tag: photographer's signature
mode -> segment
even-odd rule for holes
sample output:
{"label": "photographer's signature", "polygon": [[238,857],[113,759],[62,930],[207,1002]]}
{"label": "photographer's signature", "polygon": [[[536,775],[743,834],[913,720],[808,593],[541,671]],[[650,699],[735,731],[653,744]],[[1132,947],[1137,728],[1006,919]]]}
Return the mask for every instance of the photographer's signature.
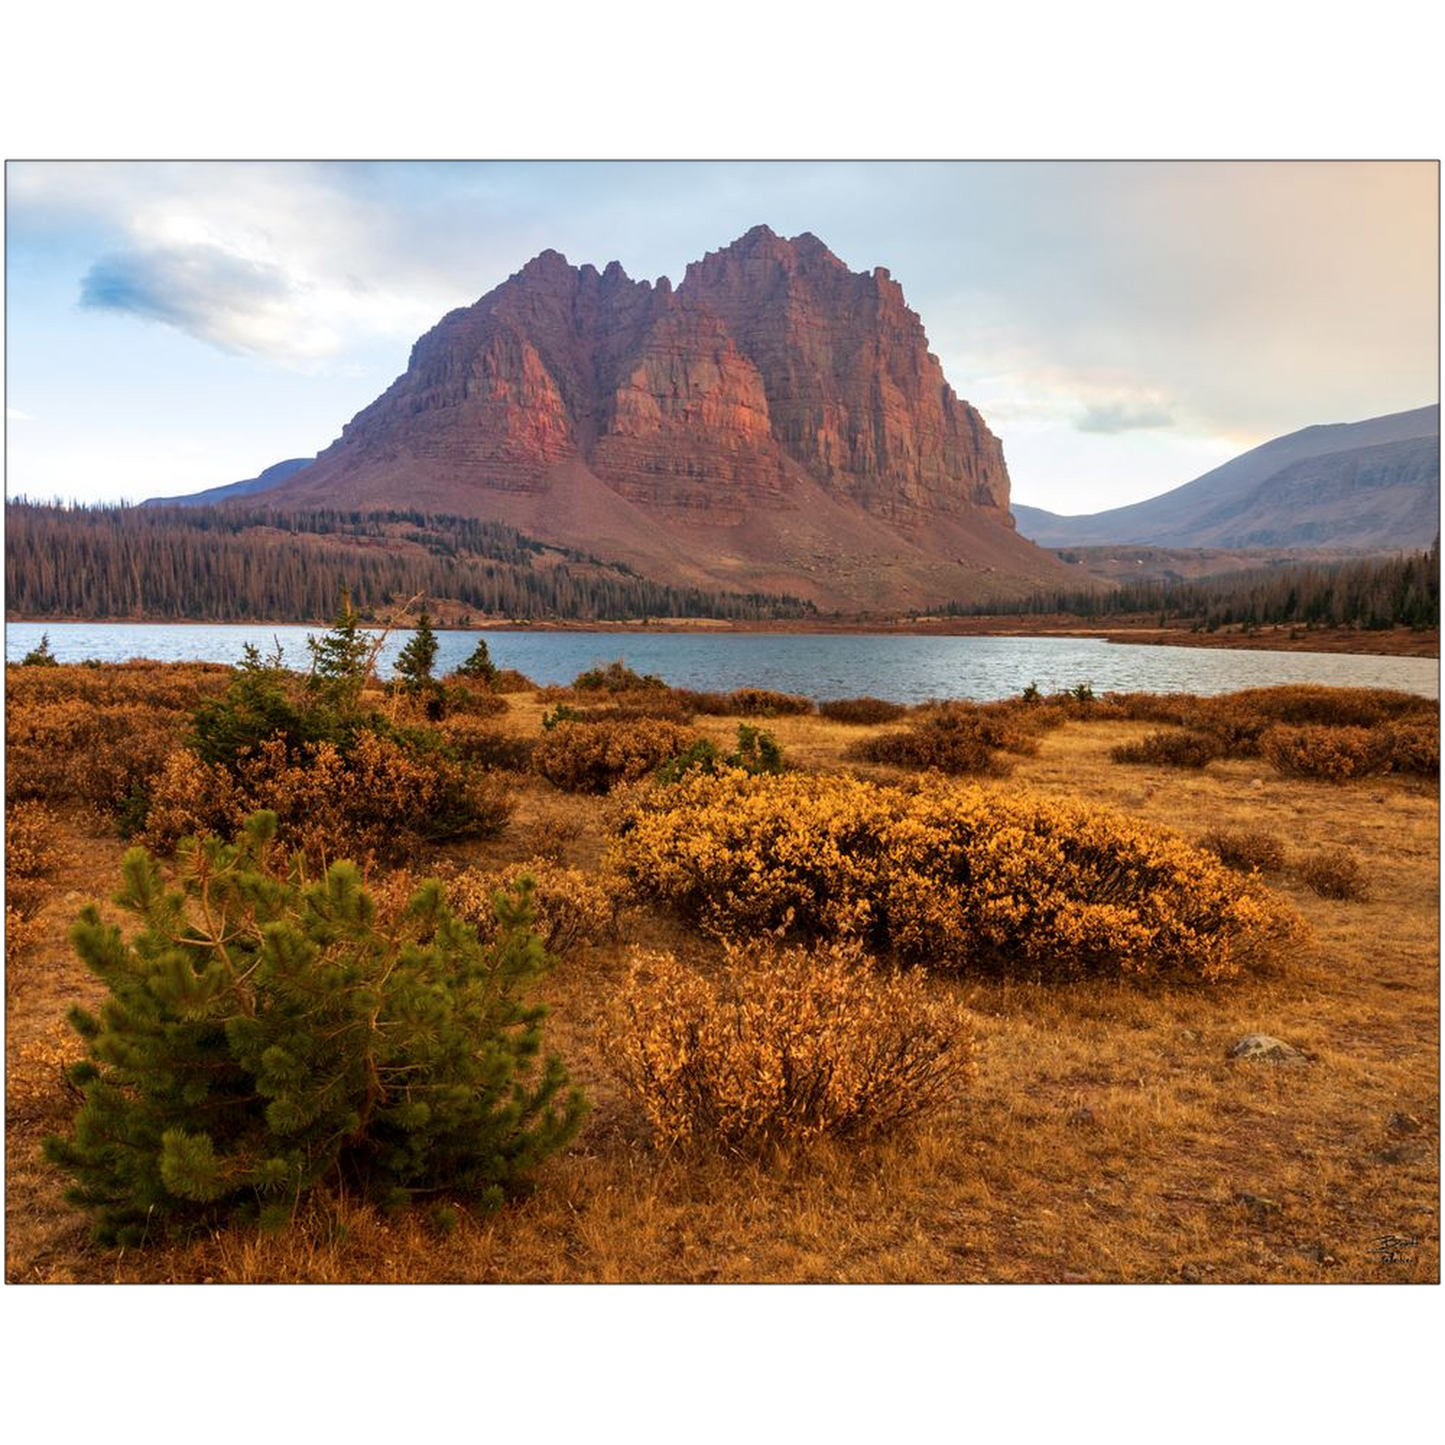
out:
{"label": "photographer's signature", "polygon": [[1404,1264],[1413,1263],[1414,1259],[1413,1251],[1419,1242],[1412,1236],[1395,1234],[1386,1234],[1376,1238],[1368,1251],[1382,1264]]}

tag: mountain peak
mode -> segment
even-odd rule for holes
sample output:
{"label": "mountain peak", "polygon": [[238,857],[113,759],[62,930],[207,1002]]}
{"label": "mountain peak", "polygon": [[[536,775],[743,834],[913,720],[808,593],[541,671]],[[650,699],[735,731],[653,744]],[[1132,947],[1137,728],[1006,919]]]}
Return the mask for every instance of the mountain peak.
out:
{"label": "mountain peak", "polygon": [[[884,272],[853,272],[811,231],[787,239],[762,224],[687,268],[683,283],[631,281],[618,261],[574,267],[556,250],[546,249],[474,305],[446,317],[416,344],[407,372],[345,427],[341,438],[298,478],[294,499],[306,505],[414,505],[504,519],[544,539],[596,548],[611,535],[628,561],[671,559],[660,576],[791,587],[836,606],[907,595],[910,605],[999,590],[1008,574],[1037,585],[1055,573],[1054,564],[1013,535],[1003,449],[976,411],[953,394],[915,316]],[[900,593],[896,558],[914,580]],[[870,558],[889,565],[873,577]]]}

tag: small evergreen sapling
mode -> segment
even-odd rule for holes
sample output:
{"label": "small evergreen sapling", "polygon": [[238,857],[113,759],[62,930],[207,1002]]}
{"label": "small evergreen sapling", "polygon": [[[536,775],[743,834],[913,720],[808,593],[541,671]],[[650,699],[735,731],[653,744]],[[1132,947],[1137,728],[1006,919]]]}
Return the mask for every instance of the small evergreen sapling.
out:
{"label": "small evergreen sapling", "polygon": [[38,646],[26,653],[21,662],[21,666],[57,666],[58,662],[51,650],[48,632],[44,632]]}
{"label": "small evergreen sapling", "polygon": [[422,610],[414,634],[400,652],[395,667],[398,675],[407,689],[416,693],[432,683],[432,672],[439,646],[427,610]]}
{"label": "small evergreen sapling", "polygon": [[491,687],[495,682],[499,672],[491,659],[485,638],[480,638],[472,653],[456,670],[458,675],[478,680]]}
{"label": "small evergreen sapling", "polygon": [[250,1218],[273,1228],[289,1222],[307,1191],[325,1182],[339,1182],[389,1206],[430,1192],[458,1192],[492,1207],[577,1134],[586,1106],[555,1055],[537,1067],[545,1010],[522,997],[551,961],[532,928],[531,882],[493,899],[500,929],[488,945],[449,911],[441,883],[427,879],[397,916],[383,924],[354,864],[334,863],[319,881],[307,882],[298,861],[276,859],[274,814],[253,814],[235,845],[208,838],[182,845],[179,887],[167,888],[158,863],[142,848],[127,853],[117,903],[143,925],[130,943],[88,906],[70,934],[78,952],[110,992],[97,1014],[76,1007],[70,1021],[88,1043],[89,1057],[68,1074],[83,1096],[71,1137],[48,1137],[44,1152],[75,1179],[67,1199],[96,1213],[95,1237],[105,1243],[137,1244],[176,1230]]}
{"label": "small evergreen sapling", "polygon": [[329,630],[320,637],[308,636],[307,646],[312,655],[311,684],[314,690],[342,705],[354,703],[365,683],[373,653],[372,641],[362,632],[359,616],[352,606],[349,591],[342,589],[337,614]]}

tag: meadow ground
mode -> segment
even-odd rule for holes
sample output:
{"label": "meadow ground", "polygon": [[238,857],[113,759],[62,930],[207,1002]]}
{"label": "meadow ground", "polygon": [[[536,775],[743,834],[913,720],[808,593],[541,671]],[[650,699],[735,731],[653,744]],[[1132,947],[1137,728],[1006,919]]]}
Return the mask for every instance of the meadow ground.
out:
{"label": "meadow ground", "polygon": [[[961,998],[974,1017],[976,1071],[953,1105],[905,1135],[866,1145],[821,1145],[763,1160],[700,1147],[662,1151],[608,1068],[598,1025],[625,978],[631,943],[670,948],[683,958],[715,958],[715,944],[660,910],[629,908],[614,940],[569,952],[546,981],[549,1049],[559,1052],[594,1106],[576,1143],[541,1167],[531,1197],[442,1233],[423,1209],[391,1218],[343,1197],[317,1202],[288,1233],[267,1238],[240,1227],[186,1243],[119,1252],[90,1245],[87,1220],[62,1202],[62,1176],[38,1156],[41,1135],[64,1127],[73,1109],[59,1070],[80,1052],[63,1014],[98,991],[64,939],[81,903],[112,892],[125,844],[82,810],[67,812],[36,940],[7,974],[7,1278],[11,1281],[358,1281],[1423,1282],[1439,1280],[1439,787],[1397,774],[1330,783],[1284,777],[1260,759],[1214,761],[1202,772],[1114,763],[1110,749],[1158,729],[1145,722],[1074,721],[1042,735],[1039,752],[982,787],[1093,802],[1195,838],[1214,828],[1272,833],[1285,843],[1287,868],[1268,880],[1311,924],[1315,942],[1267,972],[1209,986],[1129,982],[1029,983],[936,976],[928,987]],[[591,871],[602,862],[610,804],[517,774],[518,809],[499,838],[446,850],[453,861],[492,867],[541,856]],[[766,722],[793,765],[888,779],[902,774],[843,761],[842,751],[873,730],[802,715]],[[1371,892],[1363,902],[1321,899],[1292,869],[1310,851],[1341,845],[1361,858]],[[1229,1045],[1255,1031],[1281,1037],[1309,1055],[1299,1067],[1230,1060]],[[497,726],[535,738],[546,703],[519,693]],[[696,725],[723,744],[736,741],[736,719],[700,717]]]}

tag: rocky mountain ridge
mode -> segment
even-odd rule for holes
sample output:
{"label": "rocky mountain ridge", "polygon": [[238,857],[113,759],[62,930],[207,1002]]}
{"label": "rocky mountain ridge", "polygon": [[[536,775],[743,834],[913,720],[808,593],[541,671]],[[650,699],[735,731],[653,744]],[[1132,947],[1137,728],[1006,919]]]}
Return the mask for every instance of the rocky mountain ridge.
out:
{"label": "rocky mountain ridge", "polygon": [[952,392],[919,320],[886,270],[853,272],[810,233],[786,239],[761,226],[689,266],[682,283],[632,281],[619,265],[574,267],[556,251],[545,251],[472,306],[451,312],[415,344],[406,372],[346,426],[335,443],[268,494],[277,506],[412,507],[496,518],[541,539],[615,556],[669,583],[801,592],[822,606],[850,610],[928,606],[1014,595],[1060,580],[1063,564],[1014,534],[1003,448],[976,410]]}

